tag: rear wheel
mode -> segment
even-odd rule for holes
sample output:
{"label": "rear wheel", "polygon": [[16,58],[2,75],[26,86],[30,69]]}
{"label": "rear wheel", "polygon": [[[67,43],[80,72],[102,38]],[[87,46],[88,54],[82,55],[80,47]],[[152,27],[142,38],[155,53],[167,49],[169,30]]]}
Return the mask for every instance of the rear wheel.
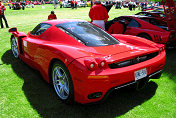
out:
{"label": "rear wheel", "polygon": [[138,36],[149,40],[152,41],[152,38],[147,34],[139,34]]}
{"label": "rear wheel", "polygon": [[17,58],[19,57],[18,44],[17,40],[13,35],[11,38],[11,49],[14,57]]}
{"label": "rear wheel", "polygon": [[74,91],[73,84],[70,73],[69,72],[67,68],[62,62],[58,61],[54,63],[52,69],[52,80],[55,91],[59,98],[66,103],[70,103],[73,102],[74,98]]}

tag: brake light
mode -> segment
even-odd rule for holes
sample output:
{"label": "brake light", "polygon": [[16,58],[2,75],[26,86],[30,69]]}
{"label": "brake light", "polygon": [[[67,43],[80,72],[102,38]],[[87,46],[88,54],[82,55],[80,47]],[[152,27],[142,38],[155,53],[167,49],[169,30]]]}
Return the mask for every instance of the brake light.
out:
{"label": "brake light", "polygon": [[165,50],[164,44],[161,48],[160,46],[160,52]]}
{"label": "brake light", "polygon": [[161,52],[165,50],[165,45],[161,44],[157,44],[156,46],[160,49],[160,53]]}
{"label": "brake light", "polygon": [[92,71],[96,69],[97,65],[93,60],[85,59],[84,62],[88,69]]}
{"label": "brake light", "polygon": [[104,58],[95,58],[96,62],[97,62],[99,67],[102,68],[106,68],[107,63]]}

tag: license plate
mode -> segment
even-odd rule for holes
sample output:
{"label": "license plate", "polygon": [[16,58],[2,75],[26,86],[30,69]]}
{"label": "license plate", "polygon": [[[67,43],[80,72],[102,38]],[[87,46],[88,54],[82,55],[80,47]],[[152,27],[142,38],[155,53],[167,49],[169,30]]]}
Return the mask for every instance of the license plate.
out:
{"label": "license plate", "polygon": [[147,76],[147,69],[146,68],[136,71],[135,72],[135,81],[136,81],[143,78]]}

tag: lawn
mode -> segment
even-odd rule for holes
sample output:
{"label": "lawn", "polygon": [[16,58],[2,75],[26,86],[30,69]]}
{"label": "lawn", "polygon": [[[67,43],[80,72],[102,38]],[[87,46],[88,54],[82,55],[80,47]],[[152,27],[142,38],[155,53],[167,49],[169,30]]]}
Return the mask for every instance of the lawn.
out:
{"label": "lawn", "polygon": [[[0,29],[0,96],[0,118],[17,118],[15,117],[24,118],[43,117],[72,118],[116,118],[114,117],[131,118],[175,118],[176,116],[176,60],[175,62],[176,54],[176,49],[167,50],[167,56],[166,63],[163,74],[160,79],[156,80],[151,80],[143,90],[139,91],[133,91],[128,88],[125,88],[112,92],[104,103],[91,105],[83,105],[77,104],[67,105],[61,102],[57,97],[52,87],[45,82],[42,78],[39,72],[31,68],[21,61],[15,59],[12,55],[10,48],[10,35],[7,28]],[[59,19],[69,18],[70,19],[82,19],[90,21],[88,14],[90,8],[80,8],[73,10],[69,8],[62,8],[64,9],[57,8],[55,11],[52,5],[45,5],[45,9],[42,9],[42,6],[35,6],[35,8],[27,8],[23,11],[24,10],[11,10],[7,8],[6,15],[10,27],[17,27],[19,31],[22,31],[26,33],[31,30],[39,23],[46,20],[51,10],[54,10],[56,14]],[[109,13],[110,17],[109,19],[122,15],[128,15],[133,14],[139,11],[128,11],[128,9],[113,9]]]}

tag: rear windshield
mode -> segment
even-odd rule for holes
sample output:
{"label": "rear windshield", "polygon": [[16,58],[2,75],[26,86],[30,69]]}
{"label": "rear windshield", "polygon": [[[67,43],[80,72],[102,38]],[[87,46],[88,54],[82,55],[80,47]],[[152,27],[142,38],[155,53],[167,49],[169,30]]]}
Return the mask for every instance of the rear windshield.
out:
{"label": "rear windshield", "polygon": [[75,39],[84,44],[88,46],[92,46],[96,47],[100,46],[104,46],[117,44],[119,43],[116,39],[106,32],[100,28],[97,27],[88,22],[66,22],[68,23],[64,23],[56,25],[56,27],[57,27],[66,33],[71,36]]}

